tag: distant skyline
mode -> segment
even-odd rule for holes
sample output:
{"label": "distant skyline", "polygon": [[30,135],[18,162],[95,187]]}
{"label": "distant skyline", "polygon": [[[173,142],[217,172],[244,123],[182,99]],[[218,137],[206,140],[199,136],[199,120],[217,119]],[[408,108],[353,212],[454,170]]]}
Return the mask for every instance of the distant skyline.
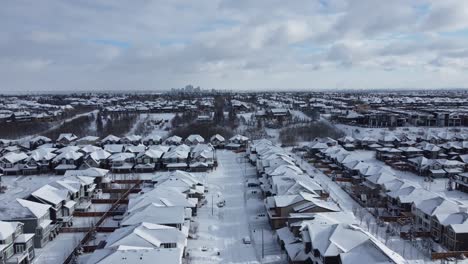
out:
{"label": "distant skyline", "polygon": [[138,91],[165,91],[192,83],[205,89],[238,90],[245,91],[327,89],[438,89],[468,87],[468,1],[452,0],[395,0],[389,1],[367,0],[200,0],[196,1],[172,0],[113,1],[95,0],[58,1],[7,0],[2,3],[0,10],[0,93],[107,91],[111,90]]}

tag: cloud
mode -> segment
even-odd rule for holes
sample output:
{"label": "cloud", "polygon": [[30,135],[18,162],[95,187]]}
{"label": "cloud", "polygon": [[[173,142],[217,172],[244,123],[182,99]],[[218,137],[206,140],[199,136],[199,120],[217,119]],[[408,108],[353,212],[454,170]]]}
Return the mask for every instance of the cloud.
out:
{"label": "cloud", "polygon": [[[396,87],[432,88],[454,86],[463,87],[468,80],[466,63],[468,38],[468,3],[456,0],[398,0],[390,1],[360,0],[302,0],[294,1],[272,0],[201,0],[197,1],[171,0],[116,1],[94,0],[69,1],[51,0],[37,2],[19,0],[3,2],[0,15],[0,73],[4,84],[0,90],[53,90],[166,89],[191,83],[210,88],[243,89],[369,88]],[[450,79],[442,76],[450,72]]]}

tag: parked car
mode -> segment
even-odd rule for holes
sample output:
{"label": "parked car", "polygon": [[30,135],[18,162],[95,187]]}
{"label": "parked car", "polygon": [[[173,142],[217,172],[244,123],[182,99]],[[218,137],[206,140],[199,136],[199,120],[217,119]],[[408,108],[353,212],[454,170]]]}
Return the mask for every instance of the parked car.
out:
{"label": "parked car", "polygon": [[249,236],[247,236],[243,238],[243,243],[246,244],[251,244],[251,240]]}

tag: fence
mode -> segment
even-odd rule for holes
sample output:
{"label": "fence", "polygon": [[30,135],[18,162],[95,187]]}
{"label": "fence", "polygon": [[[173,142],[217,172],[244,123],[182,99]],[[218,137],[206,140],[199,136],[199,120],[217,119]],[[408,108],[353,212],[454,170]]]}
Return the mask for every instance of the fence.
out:
{"label": "fence", "polygon": [[[135,193],[135,190],[141,190],[139,187],[141,183],[140,179],[133,187],[124,191],[122,196],[114,203],[112,205],[110,209],[102,215],[100,219],[97,222],[94,227],[93,227],[88,231],[80,242],[71,253],[64,262],[64,264],[71,264],[74,259],[74,258],[77,254],[86,244],[92,237],[94,232],[97,231],[101,224],[105,221],[107,217],[111,216],[112,212],[118,212],[116,209],[121,205],[119,200],[126,199],[130,193]],[[120,190],[126,190],[124,189],[117,189]]]}

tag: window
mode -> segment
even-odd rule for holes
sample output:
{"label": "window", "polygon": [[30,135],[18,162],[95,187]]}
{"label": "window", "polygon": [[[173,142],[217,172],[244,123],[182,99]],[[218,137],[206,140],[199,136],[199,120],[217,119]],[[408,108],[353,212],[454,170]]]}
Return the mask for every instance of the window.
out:
{"label": "window", "polygon": [[15,251],[16,253],[20,253],[25,251],[25,245],[23,244],[16,244],[15,247]]}

